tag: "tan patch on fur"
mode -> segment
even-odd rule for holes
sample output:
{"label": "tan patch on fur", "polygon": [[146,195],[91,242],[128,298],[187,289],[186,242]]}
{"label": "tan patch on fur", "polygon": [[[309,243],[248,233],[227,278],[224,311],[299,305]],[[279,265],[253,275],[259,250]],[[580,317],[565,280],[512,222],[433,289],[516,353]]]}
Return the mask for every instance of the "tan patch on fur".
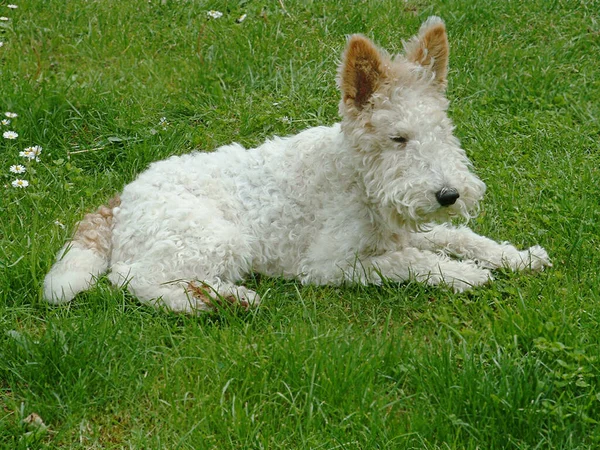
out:
{"label": "tan patch on fur", "polygon": [[109,254],[111,247],[111,236],[113,217],[113,208],[120,206],[120,197],[117,195],[109,201],[107,206],[100,206],[96,212],[87,214],[84,217],[79,223],[73,238],[73,242],[77,242],[85,248],[91,249],[103,255]]}
{"label": "tan patch on fur", "polygon": [[200,300],[206,304],[212,307],[212,300],[210,296],[207,291],[210,287],[202,282],[200,286],[193,282],[189,282],[187,286],[186,291],[190,294],[195,298]]}
{"label": "tan patch on fur", "polygon": [[247,301],[242,301],[232,295],[225,296],[221,296],[215,293],[213,297],[208,293],[213,290],[210,286],[202,282],[198,282],[199,284],[195,282],[189,282],[186,291],[195,298],[200,300],[208,306],[217,309],[217,306],[224,308],[239,306],[246,310],[249,309],[249,305]]}
{"label": "tan patch on fur", "polygon": [[435,79],[442,87],[446,87],[447,79],[449,52],[449,47],[445,25],[439,21],[423,28],[418,36],[411,39],[406,45],[406,58],[410,61],[420,65],[429,69],[435,73]]}
{"label": "tan patch on fur", "polygon": [[352,35],[348,42],[343,61],[339,73],[340,86],[345,104],[349,99],[357,109],[362,109],[379,87],[387,71],[382,55],[375,45],[371,41],[365,37],[360,35]]}

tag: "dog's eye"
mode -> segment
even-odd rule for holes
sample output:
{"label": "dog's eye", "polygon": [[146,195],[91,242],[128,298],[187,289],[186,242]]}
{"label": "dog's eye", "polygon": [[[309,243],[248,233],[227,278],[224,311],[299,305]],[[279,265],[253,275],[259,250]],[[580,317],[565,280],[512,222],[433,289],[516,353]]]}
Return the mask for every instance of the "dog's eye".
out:
{"label": "dog's eye", "polygon": [[409,139],[405,136],[392,136],[391,139],[395,142],[403,145],[407,143]]}

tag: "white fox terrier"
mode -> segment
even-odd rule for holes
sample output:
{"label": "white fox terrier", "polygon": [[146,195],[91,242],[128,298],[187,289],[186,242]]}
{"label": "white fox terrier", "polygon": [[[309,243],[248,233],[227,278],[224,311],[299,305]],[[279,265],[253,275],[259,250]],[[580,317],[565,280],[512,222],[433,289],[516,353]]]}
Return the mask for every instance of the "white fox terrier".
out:
{"label": "white fox terrier", "polygon": [[212,153],[195,152],[154,163],[113,200],[81,221],[72,240],[62,248],[44,283],[44,297],[51,303],[69,302],[76,294],[91,287],[97,277],[109,270],[109,278],[115,285],[124,285],[143,302],[189,313],[216,308],[216,304],[258,305],[260,298],[254,291],[237,284],[252,272],[298,279],[303,283],[338,284],[346,281],[378,284],[384,279],[401,282],[412,279],[433,285],[444,284],[459,292],[491,281],[490,269],[500,268],[540,270],[551,265],[546,251],[538,245],[520,252],[514,246],[477,235],[467,227],[444,223],[455,217],[472,218],[485,191],[485,185],[471,170],[471,164],[453,133],[453,125],[446,112],[448,105],[445,93],[449,51],[444,21],[432,16],[421,27],[419,34],[405,43],[405,54],[392,57],[361,35],[350,36],[339,70],[341,124],[311,128],[291,137],[273,139],[250,151],[237,144],[224,146]]}

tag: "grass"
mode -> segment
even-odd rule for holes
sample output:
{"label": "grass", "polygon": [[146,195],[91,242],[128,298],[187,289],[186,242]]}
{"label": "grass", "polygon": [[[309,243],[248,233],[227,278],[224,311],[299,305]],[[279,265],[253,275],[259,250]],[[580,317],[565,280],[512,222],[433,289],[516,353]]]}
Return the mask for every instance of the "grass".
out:
{"label": "grass", "polygon": [[[576,449],[597,448],[600,440],[600,294],[598,286],[600,215],[598,204],[600,51],[599,2],[570,0],[513,2],[432,1],[292,2],[151,0],[147,2],[19,2],[17,10],[0,3],[0,15],[11,19],[0,23],[0,108],[20,115],[1,131],[16,130],[18,139],[0,141],[0,448],[277,448]],[[195,148],[211,149],[234,140],[251,147],[272,134],[291,134],[309,126],[337,122],[336,66],[347,33],[362,32],[394,52],[430,13],[446,18],[452,50],[449,95],[456,132],[488,187],[482,214],[470,225],[480,233],[524,247],[539,243],[549,251],[555,267],[539,275],[497,273],[495,284],[463,294],[417,285],[317,287],[261,277],[247,281],[266,299],[258,311],[189,317],[168,314],[140,305],[125,292],[111,288],[105,280],[67,306],[49,308],[41,299],[41,282],[55,254],[82,215],[110,197],[152,161]],[[24,162],[17,154],[31,144],[44,147],[40,161],[27,163],[27,189],[12,188],[9,166]],[[37,428],[22,421],[34,412],[45,424]],[[211,8],[225,13],[222,18],[209,20],[206,14]]]}

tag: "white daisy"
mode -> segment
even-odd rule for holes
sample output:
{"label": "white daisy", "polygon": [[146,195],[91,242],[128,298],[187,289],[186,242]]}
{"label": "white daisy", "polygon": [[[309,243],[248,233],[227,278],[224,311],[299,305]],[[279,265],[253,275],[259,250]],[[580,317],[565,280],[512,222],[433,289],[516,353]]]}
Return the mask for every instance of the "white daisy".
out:
{"label": "white daisy", "polygon": [[42,151],[42,147],[38,145],[34,145],[36,146],[33,146],[25,148],[26,151],[30,151],[34,153],[37,157],[38,156],[40,155]]}
{"label": "white daisy", "polygon": [[3,133],[3,137],[6,139],[14,140],[15,139],[18,137],[18,133],[17,133],[13,131],[7,131]]}
{"label": "white daisy", "polygon": [[219,11],[211,10],[207,12],[207,14],[208,16],[213,19],[217,19],[223,16],[223,13]]}
{"label": "white daisy", "polygon": [[26,167],[22,165],[12,165],[9,170],[10,170],[11,173],[20,174],[25,173],[26,171]]}
{"label": "white daisy", "polygon": [[12,186],[16,188],[25,188],[29,186],[29,182],[27,180],[17,179],[12,182]]}
{"label": "white daisy", "polygon": [[19,156],[32,160],[39,161],[39,156],[42,152],[42,148],[43,147],[35,145],[37,146],[28,147],[23,150],[25,151],[19,152]]}
{"label": "white daisy", "polygon": [[10,19],[8,17],[2,16],[0,17],[0,21],[9,21]]}
{"label": "white daisy", "polygon": [[14,118],[18,117],[18,114],[13,112],[5,112],[4,115],[8,118]]}
{"label": "white daisy", "polygon": [[19,156],[32,160],[33,159],[35,159],[35,155],[33,152],[27,150],[19,152]]}
{"label": "white daisy", "polygon": [[7,7],[11,9],[17,9],[18,7],[18,5],[12,4],[8,4]]}
{"label": "white daisy", "polygon": [[159,126],[161,126],[163,130],[166,130],[169,123],[166,118],[167,117],[161,117],[159,122]]}
{"label": "white daisy", "polygon": [[4,126],[6,126],[10,124],[11,123],[10,119],[3,119],[0,123]]}

